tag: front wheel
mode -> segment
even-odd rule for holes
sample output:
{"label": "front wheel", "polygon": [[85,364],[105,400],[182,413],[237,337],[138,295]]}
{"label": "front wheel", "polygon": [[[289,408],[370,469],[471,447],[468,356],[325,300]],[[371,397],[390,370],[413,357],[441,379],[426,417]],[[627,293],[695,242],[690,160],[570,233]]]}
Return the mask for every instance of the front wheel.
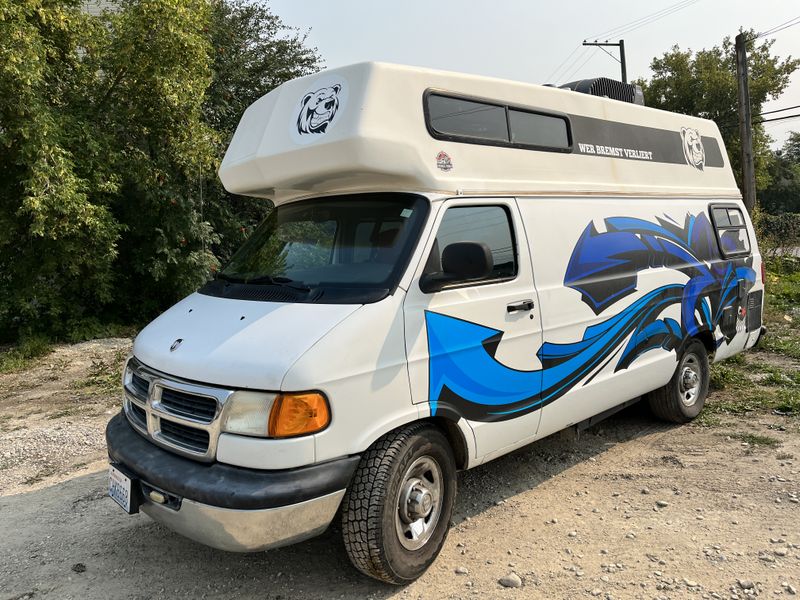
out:
{"label": "front wheel", "polygon": [[353,565],[367,575],[385,582],[400,585],[409,583],[421,576],[439,554],[447,535],[456,489],[456,468],[452,450],[444,434],[432,424],[418,423],[386,434],[373,444],[363,456],[344,498],[342,508],[342,528],[345,547]]}
{"label": "front wheel", "polygon": [[651,409],[655,415],[662,419],[678,423],[686,423],[695,418],[703,408],[709,385],[710,373],[708,355],[704,345],[699,340],[693,339],[687,343],[680,355],[676,371],[667,385],[650,393],[648,399]]}

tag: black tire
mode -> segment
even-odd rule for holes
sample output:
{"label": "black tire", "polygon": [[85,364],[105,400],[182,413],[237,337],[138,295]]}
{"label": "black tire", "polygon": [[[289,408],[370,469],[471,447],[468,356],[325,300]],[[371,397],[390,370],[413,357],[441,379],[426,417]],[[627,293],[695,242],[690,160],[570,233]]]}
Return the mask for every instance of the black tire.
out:
{"label": "black tire", "polygon": [[[446,437],[439,429],[429,423],[417,423],[391,432],[378,439],[363,455],[342,503],[342,534],[347,553],[354,566],[365,574],[381,581],[397,585],[408,584],[422,575],[437,557],[447,536],[456,490],[456,467],[452,450]],[[425,529],[425,535],[416,540],[404,534],[405,542],[400,540],[402,527],[409,527],[400,516],[400,493],[404,493],[408,501],[402,505],[423,510],[424,490],[439,491],[437,504],[431,508],[427,516],[413,522]],[[409,469],[424,469],[430,467],[429,471],[421,472],[417,479]],[[405,547],[422,541],[421,548],[411,549]],[[422,487],[409,486],[415,478]],[[440,482],[438,486],[432,481],[437,477]],[[410,507],[403,516],[408,519]],[[416,504],[410,500],[413,493]]]}
{"label": "black tire", "polygon": [[[703,343],[696,339],[692,339],[684,347],[680,353],[677,367],[673,376],[667,385],[648,394],[649,405],[653,413],[661,419],[677,423],[685,423],[691,421],[701,412],[708,392],[710,373],[708,355]],[[690,386],[692,377],[687,373],[687,369],[696,375],[697,381],[695,386]]]}

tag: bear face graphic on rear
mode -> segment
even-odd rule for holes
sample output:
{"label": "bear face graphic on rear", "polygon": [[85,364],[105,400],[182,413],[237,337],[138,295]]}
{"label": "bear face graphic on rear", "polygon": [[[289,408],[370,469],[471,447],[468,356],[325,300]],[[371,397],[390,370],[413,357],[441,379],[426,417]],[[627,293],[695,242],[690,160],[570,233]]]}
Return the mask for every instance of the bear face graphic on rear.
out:
{"label": "bear face graphic on rear", "polygon": [[685,158],[688,164],[702,171],[705,163],[705,153],[702,141],[702,137],[697,129],[683,127],[681,130],[681,136],[683,144],[683,149]]}
{"label": "bear face graphic on rear", "polygon": [[297,121],[297,129],[300,134],[313,134],[324,133],[334,117],[339,107],[339,99],[338,95],[341,90],[341,85],[337,84],[329,87],[325,87],[305,95],[301,101],[301,106]]}

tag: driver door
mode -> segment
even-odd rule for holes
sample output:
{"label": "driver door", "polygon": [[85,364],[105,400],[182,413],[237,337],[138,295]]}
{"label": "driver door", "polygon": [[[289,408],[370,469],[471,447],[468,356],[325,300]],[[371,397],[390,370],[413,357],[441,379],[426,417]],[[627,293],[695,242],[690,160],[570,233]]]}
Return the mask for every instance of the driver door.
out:
{"label": "driver door", "polygon": [[[414,403],[428,403],[433,416],[467,419],[475,435],[477,459],[533,439],[538,430],[541,413],[538,403],[541,390],[541,365],[536,354],[542,342],[541,322],[526,235],[514,198],[455,198],[443,202],[436,213],[433,231],[404,301],[407,355]],[[455,282],[436,292],[424,293],[418,283],[424,273],[441,271],[441,253],[450,243],[465,242],[483,242],[489,247],[493,260],[492,273],[482,280]]]}

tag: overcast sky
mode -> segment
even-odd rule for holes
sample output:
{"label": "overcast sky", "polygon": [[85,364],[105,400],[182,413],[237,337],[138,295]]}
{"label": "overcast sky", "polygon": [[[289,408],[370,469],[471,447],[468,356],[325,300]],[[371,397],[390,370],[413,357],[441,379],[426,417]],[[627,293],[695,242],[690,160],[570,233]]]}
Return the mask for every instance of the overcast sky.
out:
{"label": "overcast sky", "polygon": [[[696,50],[719,44],[725,35],[734,36],[741,27],[764,31],[800,15],[800,2],[793,0],[685,0],[680,6],[677,0],[563,0],[559,2],[532,0],[410,0],[389,2],[385,0],[269,0],[270,7],[289,25],[311,30],[308,43],[317,47],[330,68],[361,61],[376,60],[487,75],[536,83],[568,81],[596,76],[619,77],[619,64],[598,49],[578,48],[580,41],[633,22],[640,27],[622,34],[626,47],[629,79],[650,75],[649,62],[675,44]],[[776,33],[773,52],[781,56],[800,56],[800,25]],[[800,69],[783,96],[764,107],[766,111],[800,104]],[[766,123],[767,131],[781,144],[790,130],[800,130],[800,118],[782,122]],[[669,8],[662,16],[655,15],[648,24],[635,21]],[[798,109],[769,116],[779,116],[800,113]]]}

